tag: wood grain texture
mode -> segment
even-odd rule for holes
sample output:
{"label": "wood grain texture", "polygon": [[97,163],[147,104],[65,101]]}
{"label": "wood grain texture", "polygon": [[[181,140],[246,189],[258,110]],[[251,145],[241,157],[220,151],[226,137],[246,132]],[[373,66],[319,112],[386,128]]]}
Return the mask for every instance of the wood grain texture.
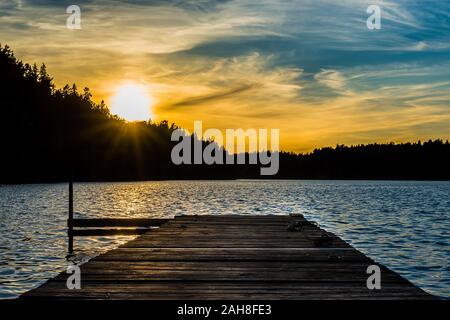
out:
{"label": "wood grain texture", "polygon": [[[150,230],[133,240],[115,249],[98,256],[81,266],[82,290],[70,290],[66,288],[67,273],[63,272],[43,285],[22,295],[22,299],[203,299],[400,299],[431,299],[435,298],[381,264],[381,290],[368,290],[366,284],[368,266],[376,263],[338,237],[301,217],[275,216],[224,215],[220,216],[180,216],[166,222],[159,228]],[[286,229],[292,222],[301,222],[301,230],[291,232]],[[326,241],[319,242],[325,237]]]}

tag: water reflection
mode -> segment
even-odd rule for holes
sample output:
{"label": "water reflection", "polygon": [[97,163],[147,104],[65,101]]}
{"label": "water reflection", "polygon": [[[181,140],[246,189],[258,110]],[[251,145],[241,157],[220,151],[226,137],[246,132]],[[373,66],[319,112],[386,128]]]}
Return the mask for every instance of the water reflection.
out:
{"label": "water reflection", "polygon": [[[450,291],[449,240],[450,182],[444,182],[286,181],[178,181],[172,182],[116,183],[84,183],[75,185],[75,210],[78,218],[119,217],[171,217],[177,214],[286,214],[296,212],[302,213],[308,218],[319,222],[321,226],[337,234],[362,251],[396,271],[431,293],[448,296]],[[0,298],[11,298],[41,283],[65,269],[67,263],[65,259],[67,242],[65,225],[67,217],[67,186],[63,184],[46,185],[26,185],[0,186]],[[133,237],[113,237],[75,238],[76,260],[80,261],[117,246]]]}

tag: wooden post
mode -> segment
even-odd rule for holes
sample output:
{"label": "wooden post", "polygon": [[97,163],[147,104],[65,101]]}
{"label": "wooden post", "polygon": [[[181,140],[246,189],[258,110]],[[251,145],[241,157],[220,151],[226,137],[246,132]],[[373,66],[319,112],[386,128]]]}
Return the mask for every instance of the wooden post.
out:
{"label": "wooden post", "polygon": [[73,166],[74,162],[73,157],[73,138],[72,117],[72,113],[69,114],[67,108],[68,106],[66,105],[63,110],[63,131],[64,147],[65,159],[69,176],[68,175],[69,185],[69,205],[67,225],[68,241],[68,254],[72,256],[73,250],[73,211],[74,207],[73,202],[73,183],[74,171]]}
{"label": "wooden post", "polygon": [[69,183],[69,207],[68,228],[68,253],[71,254],[73,253],[73,173],[71,172]]}

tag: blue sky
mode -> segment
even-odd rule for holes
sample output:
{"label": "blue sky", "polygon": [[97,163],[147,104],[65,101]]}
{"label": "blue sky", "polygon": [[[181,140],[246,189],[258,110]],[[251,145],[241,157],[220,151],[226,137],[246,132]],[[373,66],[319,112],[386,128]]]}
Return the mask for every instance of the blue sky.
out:
{"label": "blue sky", "polygon": [[[191,130],[193,120],[203,120],[206,127],[229,128],[280,128],[282,149],[304,151],[326,145],[418,140],[438,137],[448,139],[450,135],[450,1],[434,0],[425,1],[405,0],[380,1],[350,0],[332,1],[324,0],[275,1],[271,0],[129,1],[99,0],[69,1],[43,0],[7,1],[0,2],[0,42],[11,46],[22,60],[40,63],[45,62],[57,85],[76,82],[80,87],[89,86],[97,100],[103,99],[108,103],[118,86],[125,82],[135,82],[145,86],[155,100],[152,111],[155,120],[169,119]],[[67,17],[66,6],[76,4],[81,7],[82,30],[68,30],[65,26]],[[367,7],[373,3],[381,8],[381,30],[370,30],[366,27]]]}

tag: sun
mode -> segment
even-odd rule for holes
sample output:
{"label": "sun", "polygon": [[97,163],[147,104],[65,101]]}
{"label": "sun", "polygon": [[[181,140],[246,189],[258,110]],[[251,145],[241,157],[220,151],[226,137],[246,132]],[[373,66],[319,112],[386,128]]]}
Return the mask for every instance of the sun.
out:
{"label": "sun", "polygon": [[145,86],[139,84],[128,83],[119,86],[115,92],[114,96],[111,99],[111,105],[110,109],[111,113],[123,118],[128,121],[136,121],[149,120],[151,117],[151,108],[153,104],[153,99],[147,90]]}

